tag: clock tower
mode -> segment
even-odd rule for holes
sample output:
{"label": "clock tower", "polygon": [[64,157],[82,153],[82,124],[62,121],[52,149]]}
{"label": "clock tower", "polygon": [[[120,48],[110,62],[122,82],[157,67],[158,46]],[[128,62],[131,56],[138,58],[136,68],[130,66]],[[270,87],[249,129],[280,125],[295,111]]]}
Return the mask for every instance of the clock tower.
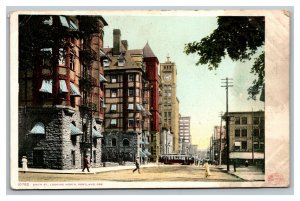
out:
{"label": "clock tower", "polygon": [[166,61],[165,63],[161,63],[160,68],[160,72],[162,88],[162,99],[161,97],[162,102],[161,109],[162,122],[161,126],[165,128],[170,130],[173,135],[173,153],[179,153],[179,102],[176,94],[177,76],[177,72],[176,65],[174,62],[170,61],[170,57],[168,56]]}

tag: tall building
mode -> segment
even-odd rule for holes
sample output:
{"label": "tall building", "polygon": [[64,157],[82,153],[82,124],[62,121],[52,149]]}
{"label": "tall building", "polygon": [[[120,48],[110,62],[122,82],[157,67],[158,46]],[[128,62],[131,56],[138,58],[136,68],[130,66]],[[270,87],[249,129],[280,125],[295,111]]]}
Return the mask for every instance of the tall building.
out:
{"label": "tall building", "polygon": [[265,138],[264,137],[265,134],[264,129],[265,128],[264,121],[264,111],[252,111],[248,112],[228,112],[231,119],[229,127],[230,155],[230,160],[236,160],[237,163],[242,163],[247,159],[251,165],[253,163],[263,165],[264,163]]}
{"label": "tall building", "polygon": [[105,119],[105,129],[103,143],[103,161],[108,162],[113,162],[122,163],[128,161],[135,162],[136,157],[140,157],[141,161],[145,161],[149,159],[150,155],[149,148],[151,140],[150,137],[150,123],[149,118],[151,114],[149,111],[149,81],[146,72],[146,67],[143,60],[143,49],[128,50],[128,42],[125,40],[121,40],[121,31],[118,29],[113,29],[113,48],[105,48],[105,51],[108,57],[104,62],[105,77],[108,82],[106,86],[105,97],[107,107]]}
{"label": "tall building", "polygon": [[188,145],[191,144],[190,123],[190,117],[182,117],[180,114],[179,119],[179,130],[180,148],[180,153],[185,153],[185,148],[190,146]]}
{"label": "tall building", "polygon": [[159,151],[160,140],[159,139],[159,133],[160,129],[159,124],[159,78],[158,71],[159,61],[153,52],[150,46],[147,41],[147,43],[143,49],[143,56],[146,67],[146,75],[149,81],[149,99],[150,103],[149,104],[151,116],[150,117],[150,124],[151,146],[151,150],[152,158],[151,156],[152,161],[156,161],[158,159]]}
{"label": "tall building", "polygon": [[175,153],[180,153],[179,138],[179,101],[176,95],[177,73],[176,67],[175,63],[171,62],[169,57],[167,57],[167,61],[165,63],[161,63],[160,67],[160,71],[162,90],[162,104],[161,108],[162,112],[162,127],[169,129],[173,135],[173,148]]}
{"label": "tall building", "polygon": [[83,159],[87,154],[91,160],[93,167],[101,167],[101,133],[104,114],[104,84],[103,67],[100,60],[105,56],[103,50],[103,27],[108,25],[102,16],[64,16],[60,15],[36,16],[23,15],[19,17],[20,42],[19,51],[19,162],[22,156],[28,156],[28,167],[37,167],[57,169],[68,169],[81,168],[83,164]]}

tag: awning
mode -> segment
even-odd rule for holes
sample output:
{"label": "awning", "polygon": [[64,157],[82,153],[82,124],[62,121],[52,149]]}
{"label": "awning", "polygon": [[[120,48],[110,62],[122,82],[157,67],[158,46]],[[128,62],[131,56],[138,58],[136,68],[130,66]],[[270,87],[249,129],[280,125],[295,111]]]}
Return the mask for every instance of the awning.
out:
{"label": "awning", "polygon": [[81,96],[79,91],[77,87],[71,82],[70,85],[70,95],[73,96],[79,96],[80,97]]}
{"label": "awning", "polygon": [[107,82],[107,81],[103,75],[101,74],[100,73],[100,77],[99,80],[100,78],[100,83],[103,82]]}
{"label": "awning", "polygon": [[43,80],[42,85],[39,91],[45,93],[52,93],[52,79],[48,80]]}
{"label": "awning", "polygon": [[[231,152],[230,155],[230,159],[252,159],[252,152]],[[254,159],[264,159],[264,153],[258,152],[254,152]]]}
{"label": "awning", "polygon": [[136,104],[136,108],[138,111],[142,111],[142,109],[140,105],[138,104]]}
{"label": "awning", "polygon": [[133,104],[128,104],[128,110],[133,110]]}
{"label": "awning", "polygon": [[92,134],[93,138],[102,138],[103,136],[103,134],[102,136],[100,132],[99,132],[94,128],[93,127]]}
{"label": "awning", "polygon": [[116,111],[116,104],[112,104],[111,107],[111,111]]}
{"label": "awning", "polygon": [[45,128],[43,123],[41,122],[37,122],[31,130],[30,133],[33,134],[45,134]]}
{"label": "awning", "polygon": [[141,105],[139,105],[141,109],[141,111],[145,111],[144,107]]}
{"label": "awning", "polygon": [[71,122],[70,126],[71,132],[71,136],[81,135],[84,133],[82,131],[73,124]]}
{"label": "awning", "polygon": [[147,157],[147,156],[144,152],[140,150],[139,153],[140,153],[140,157]]}
{"label": "awning", "polygon": [[66,27],[69,28],[69,24],[65,16],[59,16],[60,21],[63,27],[64,26]]}
{"label": "awning", "polygon": [[152,155],[151,154],[148,150],[144,150],[144,153],[148,156]]}
{"label": "awning", "polygon": [[76,24],[71,20],[70,21],[70,29],[74,30],[78,30],[78,28]]}
{"label": "awning", "polygon": [[235,146],[241,146],[241,142],[235,142]]}
{"label": "awning", "polygon": [[64,93],[62,92],[67,93],[68,92],[67,85],[66,86],[66,81],[64,80],[59,80],[60,88],[59,89],[60,93]]}
{"label": "awning", "polygon": [[116,119],[111,119],[111,125],[116,125],[117,123]]}

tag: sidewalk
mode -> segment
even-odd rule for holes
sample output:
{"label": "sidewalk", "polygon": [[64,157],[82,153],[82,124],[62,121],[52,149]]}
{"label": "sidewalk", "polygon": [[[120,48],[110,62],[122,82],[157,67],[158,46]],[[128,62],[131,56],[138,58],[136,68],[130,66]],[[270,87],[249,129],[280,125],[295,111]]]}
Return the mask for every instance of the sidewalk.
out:
{"label": "sidewalk", "polygon": [[240,178],[243,180],[248,181],[264,181],[265,179],[265,174],[262,172],[263,171],[255,166],[241,167],[237,167],[235,173],[232,166],[230,166],[230,169],[228,173],[227,170],[227,166],[225,165],[220,165],[222,166],[217,166],[215,167],[223,171]]}
{"label": "sidewalk", "polygon": [[[107,167],[103,167],[95,168],[91,167],[89,172],[88,173],[86,169],[85,172],[82,172],[82,169],[73,169],[67,170],[51,169],[33,168],[28,168],[28,171],[25,172],[39,173],[58,174],[96,174],[96,173],[112,171],[121,170],[134,169],[135,167],[135,165],[130,165],[126,166],[118,165],[120,166]],[[148,167],[152,167],[159,166],[155,163],[147,163],[149,164],[140,165],[140,168]],[[19,167],[19,172],[23,172],[21,167],[20,169]]]}

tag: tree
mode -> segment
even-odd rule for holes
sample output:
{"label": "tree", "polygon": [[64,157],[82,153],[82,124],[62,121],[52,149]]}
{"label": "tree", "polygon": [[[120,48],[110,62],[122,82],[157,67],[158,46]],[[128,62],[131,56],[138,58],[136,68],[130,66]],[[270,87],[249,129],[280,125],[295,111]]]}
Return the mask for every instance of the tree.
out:
{"label": "tree", "polygon": [[[200,57],[196,65],[204,64],[208,64],[208,69],[211,70],[217,69],[223,58],[227,55],[234,61],[239,61],[244,62],[247,60],[251,60],[254,54],[258,52],[259,48],[263,47],[265,40],[265,17],[241,17],[223,16],[217,18],[218,28],[213,31],[209,36],[202,38],[200,42],[195,41],[191,43],[185,44],[184,52],[188,55],[196,52]],[[256,58],[250,72],[258,77],[254,80],[252,84],[248,89],[249,98],[256,100],[256,96],[263,90],[265,79],[264,81],[265,74],[264,51],[262,51],[260,55]]]}

